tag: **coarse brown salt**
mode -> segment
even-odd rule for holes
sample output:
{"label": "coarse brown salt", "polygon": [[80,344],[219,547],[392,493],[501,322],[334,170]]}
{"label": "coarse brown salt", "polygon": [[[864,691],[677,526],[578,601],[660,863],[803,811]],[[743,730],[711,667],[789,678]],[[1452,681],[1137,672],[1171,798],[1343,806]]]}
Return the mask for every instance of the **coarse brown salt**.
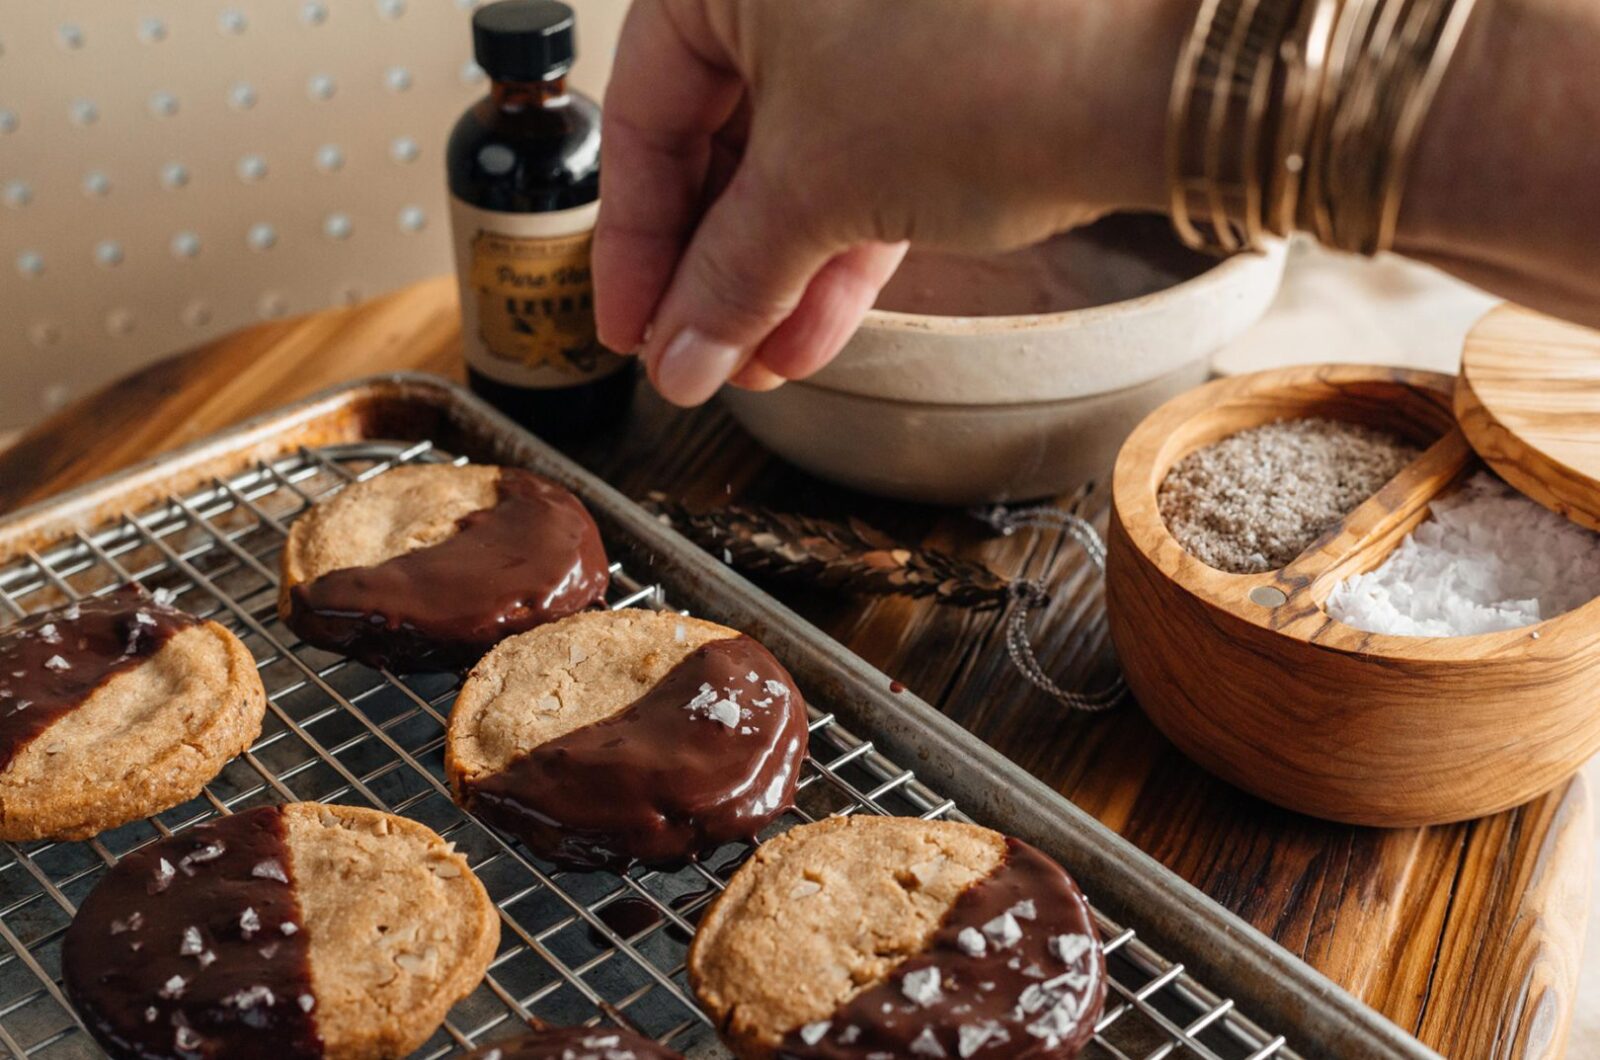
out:
{"label": "coarse brown salt", "polygon": [[1213,568],[1233,573],[1260,573],[1283,568],[1328,529],[1364,501],[1420,454],[1418,449],[1386,431],[1325,418],[1315,417],[1277,422],[1242,431],[1188,455],[1170,470],[1158,493],[1159,510],[1170,532],[1186,550]]}

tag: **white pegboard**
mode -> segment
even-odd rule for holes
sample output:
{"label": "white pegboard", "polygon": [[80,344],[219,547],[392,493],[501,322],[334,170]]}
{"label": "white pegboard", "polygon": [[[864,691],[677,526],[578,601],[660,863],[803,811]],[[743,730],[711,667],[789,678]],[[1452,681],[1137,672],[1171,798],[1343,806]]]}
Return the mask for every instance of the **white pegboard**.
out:
{"label": "white pegboard", "polygon": [[[0,430],[21,426],[136,367],[250,323],[364,298],[451,268],[442,150],[459,112],[486,91],[481,72],[471,61],[469,0],[6,0],[0,4]],[[579,12],[578,87],[600,94],[626,0],[569,0]]]}

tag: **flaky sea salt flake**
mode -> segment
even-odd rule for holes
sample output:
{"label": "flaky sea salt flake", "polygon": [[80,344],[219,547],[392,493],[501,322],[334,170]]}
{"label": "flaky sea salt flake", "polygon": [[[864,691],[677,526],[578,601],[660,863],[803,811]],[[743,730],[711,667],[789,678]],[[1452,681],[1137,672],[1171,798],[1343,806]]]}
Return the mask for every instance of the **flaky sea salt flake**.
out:
{"label": "flaky sea salt flake", "polygon": [[48,669],[57,672],[61,672],[71,669],[71,663],[61,655],[55,654],[45,661],[44,666]]}
{"label": "flaky sea salt flake", "polygon": [[921,1032],[910,1044],[909,1049],[914,1055],[941,1058],[948,1055],[938,1040],[931,1026],[924,1026]]}
{"label": "flaky sea salt flake", "polygon": [[1009,1039],[1005,1029],[995,1020],[985,1020],[976,1023],[962,1024],[958,1027],[958,1039],[957,1052],[962,1059],[969,1058],[991,1041],[998,1045]]}
{"label": "flaky sea salt flake", "polygon": [[276,999],[272,990],[264,985],[255,985],[238,991],[224,998],[223,1003],[242,1010],[263,1006],[270,1007],[276,1005]]}
{"label": "flaky sea salt flake", "polygon": [[902,994],[909,1000],[922,1007],[929,1007],[939,1003],[943,998],[939,968],[930,966],[907,973],[902,979],[901,988]]}
{"label": "flaky sea salt flake", "polygon": [[809,1046],[815,1046],[827,1033],[831,1026],[831,1021],[823,1020],[805,1024],[799,1029],[799,1034],[803,1042]]}
{"label": "flaky sea salt flake", "polygon": [[1065,964],[1070,965],[1075,963],[1092,948],[1093,942],[1088,936],[1077,934],[1062,934],[1050,938],[1048,944],[1050,952]]}
{"label": "flaky sea salt flake", "polygon": [[999,948],[1006,948],[1018,942],[1022,936],[1022,931],[1014,915],[1009,911],[994,918],[984,925],[982,929],[984,933]]}
{"label": "flaky sea salt flake", "polygon": [[251,907],[246,907],[239,919],[240,928],[245,938],[248,939],[261,929],[261,921],[258,913]]}
{"label": "flaky sea salt flake", "polygon": [[181,976],[175,974],[165,982],[158,992],[161,997],[167,999],[174,999],[182,996],[187,981]]}
{"label": "flaky sea salt flake", "polygon": [[1030,898],[1018,902],[1010,908],[1010,912],[1018,918],[1031,920],[1036,919],[1037,915],[1035,901]]}
{"label": "flaky sea salt flake", "polygon": [[283,866],[277,859],[266,859],[257,863],[252,869],[252,876],[257,878],[270,879],[286,885],[289,881]]}
{"label": "flaky sea salt flake", "polygon": [[987,943],[982,933],[973,927],[968,926],[963,928],[958,934],[956,940],[957,946],[970,957],[981,957],[987,952]]}
{"label": "flaky sea salt flake", "polygon": [[187,956],[196,956],[204,950],[204,941],[199,929],[193,925],[184,929],[180,946],[180,955]]}

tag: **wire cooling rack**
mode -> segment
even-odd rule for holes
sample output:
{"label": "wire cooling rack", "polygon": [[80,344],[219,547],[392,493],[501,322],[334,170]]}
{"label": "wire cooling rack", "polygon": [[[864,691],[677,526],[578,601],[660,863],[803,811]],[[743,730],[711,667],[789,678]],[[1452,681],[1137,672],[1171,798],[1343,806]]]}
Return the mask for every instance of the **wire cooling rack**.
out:
{"label": "wire cooling rack", "polygon": [[[278,558],[290,522],[312,504],[349,484],[405,463],[452,460],[430,444],[368,442],[294,451],[37,551],[30,550],[0,568],[0,623],[132,583],[176,593],[177,606],[230,627],[253,652],[269,696],[262,737],[187,804],[81,843],[8,844],[0,858],[0,1048],[17,1057],[103,1057],[76,1021],[60,986],[60,942],[78,904],[119,856],[216,816],[271,802],[313,800],[375,806],[425,822],[463,850],[499,908],[503,939],[488,976],[417,1056],[441,1058],[511,1034],[531,1019],[554,1024],[622,1023],[695,1057],[725,1055],[686,986],[684,958],[695,922],[751,849],[733,843],[677,871],[569,872],[543,862],[453,805],[443,774],[444,726],[459,683],[452,674],[395,676],[305,645],[276,618]],[[1290,1046],[1139,939],[1138,934],[1096,911],[1111,974],[1107,1007],[1085,1056],[1153,1060],[1175,1056],[1222,1060],[1296,1058]],[[772,826],[769,835],[831,814],[870,813],[968,820],[954,803],[812,702],[810,751],[794,811]],[[610,608],[672,606],[647,572],[614,566]]]}

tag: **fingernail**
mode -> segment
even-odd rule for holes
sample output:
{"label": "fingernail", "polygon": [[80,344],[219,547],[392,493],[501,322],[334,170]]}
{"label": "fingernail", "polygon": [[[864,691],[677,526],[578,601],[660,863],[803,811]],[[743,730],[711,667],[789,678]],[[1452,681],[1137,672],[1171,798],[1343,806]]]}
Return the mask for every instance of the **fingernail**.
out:
{"label": "fingernail", "polygon": [[662,352],[655,367],[654,382],[663,396],[673,403],[687,407],[701,404],[710,398],[726,381],[739,365],[744,352],[737,347],[712,340],[691,327],[686,327],[677,333]]}

